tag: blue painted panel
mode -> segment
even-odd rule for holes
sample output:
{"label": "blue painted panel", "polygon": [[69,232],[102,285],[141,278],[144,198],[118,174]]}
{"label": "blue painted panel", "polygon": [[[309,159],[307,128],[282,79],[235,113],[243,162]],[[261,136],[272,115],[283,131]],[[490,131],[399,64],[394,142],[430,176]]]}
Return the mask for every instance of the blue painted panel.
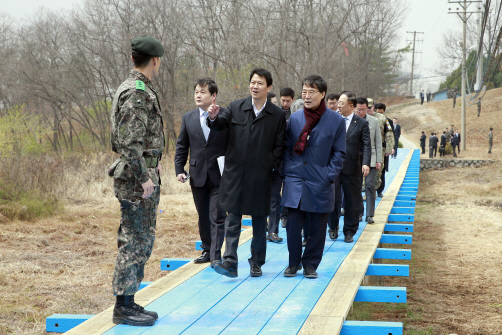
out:
{"label": "blue painted panel", "polygon": [[374,254],[373,258],[378,259],[392,259],[407,260],[411,260],[412,251],[409,249],[401,249],[381,248],[377,248]]}
{"label": "blue painted panel", "polygon": [[381,287],[365,286],[361,286],[358,291],[355,297],[354,301],[363,302],[376,302],[399,303],[406,303],[407,300],[406,287]]}
{"label": "blue painted panel", "polygon": [[389,214],[388,218],[388,222],[414,222],[414,215],[412,214]]}
{"label": "blue painted panel", "polygon": [[394,207],[415,207],[416,205],[416,201],[404,201],[396,200],[394,203]]}
{"label": "blue painted panel", "polygon": [[416,200],[416,196],[404,195],[397,195],[396,198],[396,200],[403,201],[412,201]]}
{"label": "blue painted panel", "polygon": [[418,192],[418,187],[411,187],[405,186],[401,186],[400,190],[399,190],[400,192],[405,191]]}
{"label": "blue painted panel", "polygon": [[415,207],[393,207],[391,210],[391,214],[414,214],[415,212]]}
{"label": "blue painted panel", "polygon": [[390,234],[383,234],[381,237],[380,243],[401,244],[412,244],[412,235]]}
{"label": "blue painted panel", "polygon": [[413,232],[414,230],[414,225],[410,224],[391,224],[387,223],[384,228],[384,231],[387,232]]}
{"label": "blue painted panel", "polygon": [[340,335],[403,335],[403,323],[397,322],[389,322],[367,321],[345,321],[341,330]]}
{"label": "blue painted panel", "polygon": [[73,315],[69,314],[54,314],[46,318],[46,332],[58,332],[63,333],[70,330],[93,317],[95,315],[77,314]]}
{"label": "blue painted panel", "polygon": [[409,276],[409,265],[397,264],[369,264],[366,275],[371,276],[402,276],[406,277]]}
{"label": "blue painted panel", "polygon": [[242,221],[242,226],[252,226],[252,219],[250,218],[243,218]]}
{"label": "blue painted panel", "polygon": [[150,282],[150,281],[148,282],[141,282],[139,287],[139,291],[140,290],[144,288],[153,283],[154,282]]}
{"label": "blue painted panel", "polygon": [[201,247],[202,242],[199,240],[195,242],[195,250],[203,250],[202,245]]}
{"label": "blue painted panel", "polygon": [[417,193],[416,191],[399,191],[398,194],[399,197],[401,195],[408,196],[416,197]]}
{"label": "blue painted panel", "polygon": [[160,264],[161,270],[166,271],[173,271],[190,262],[193,259],[183,258],[165,258],[161,260]]}

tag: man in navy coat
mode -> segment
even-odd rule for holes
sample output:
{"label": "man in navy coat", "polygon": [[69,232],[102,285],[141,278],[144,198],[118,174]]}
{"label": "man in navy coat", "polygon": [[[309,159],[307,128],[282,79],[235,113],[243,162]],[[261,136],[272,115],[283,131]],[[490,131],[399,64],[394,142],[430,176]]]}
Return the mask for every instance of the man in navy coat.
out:
{"label": "man in navy coat", "polygon": [[[305,78],[302,82],[302,98],[304,102],[304,108],[291,115],[286,132],[286,148],[283,164],[284,185],[281,205],[288,207],[287,232],[287,238],[289,254],[289,265],[284,272],[285,277],[293,277],[303,266],[305,278],[317,278],[316,270],[322,258],[326,235],[326,231],[329,215],[333,211],[335,200],[334,183],[340,172],[345,158],[345,122],[339,114],[327,108],[324,99],[327,89],[327,85],[324,79],[317,75],[312,75]],[[301,231],[305,223],[307,213],[310,213],[310,231],[306,246],[302,257],[302,240]]]}

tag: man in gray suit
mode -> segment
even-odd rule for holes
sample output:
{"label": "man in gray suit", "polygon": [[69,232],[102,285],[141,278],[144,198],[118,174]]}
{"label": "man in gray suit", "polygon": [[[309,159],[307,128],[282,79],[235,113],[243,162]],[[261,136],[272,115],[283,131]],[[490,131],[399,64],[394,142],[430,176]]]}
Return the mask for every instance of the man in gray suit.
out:
{"label": "man in gray suit", "polygon": [[[381,169],[382,155],[382,141],[379,123],[378,119],[368,114],[367,115],[368,105],[368,100],[365,98],[358,98],[357,100],[356,111],[357,115],[369,122],[371,145],[371,155],[370,172],[365,178],[366,211],[366,221],[371,224],[374,223],[374,211],[376,198],[375,181],[376,170]],[[359,213],[362,217],[364,214],[364,205],[361,201],[362,206]]]}

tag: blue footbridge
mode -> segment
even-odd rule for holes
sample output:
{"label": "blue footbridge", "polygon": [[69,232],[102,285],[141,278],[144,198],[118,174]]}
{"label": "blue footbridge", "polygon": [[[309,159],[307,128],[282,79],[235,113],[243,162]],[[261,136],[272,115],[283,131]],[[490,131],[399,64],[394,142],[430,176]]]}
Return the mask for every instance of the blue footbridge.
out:
{"label": "blue footbridge", "polygon": [[[411,251],[404,245],[411,245],[416,199],[419,183],[420,150],[400,149],[396,159],[390,159],[389,170],[386,174],[386,185],[383,198],[377,198],[374,225],[361,222],[353,243],[345,243],[343,232],[343,215],[340,220],[339,238],[333,241],[327,234],[322,262],[317,270],[319,277],[315,279],[306,279],[300,271],[296,277],[284,277],[283,272],[288,264],[287,238],[285,229],[280,228],[279,235],[284,239],[282,243],[268,243],[266,263],[262,267],[263,277],[250,277],[248,260],[252,234],[249,219],[244,219],[238,254],[240,260],[237,278],[229,278],[218,274],[206,264],[196,264],[186,259],[164,259],[159,266],[166,270],[171,270],[166,276],[152,283],[143,283],[143,287],[135,296],[136,302],[158,313],[159,318],[152,327],[136,327],[112,324],[113,305],[98,315],[54,315],[46,319],[46,330],[74,335],[105,334],[135,335],[180,334],[188,335],[233,334],[243,335],[260,334],[288,334],[403,335],[403,324],[398,322],[346,321],[354,301],[407,303],[407,287],[366,286],[368,276],[409,276],[409,267],[404,263],[412,258]],[[385,264],[386,259],[403,260],[402,264]]]}

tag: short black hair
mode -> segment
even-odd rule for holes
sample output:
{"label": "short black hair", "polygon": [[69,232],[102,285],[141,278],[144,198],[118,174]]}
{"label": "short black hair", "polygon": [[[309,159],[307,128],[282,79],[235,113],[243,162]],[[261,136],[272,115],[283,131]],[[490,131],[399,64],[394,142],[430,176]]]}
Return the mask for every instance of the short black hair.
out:
{"label": "short black hair", "polygon": [[218,94],[218,88],[216,83],[210,78],[200,78],[199,80],[198,78],[194,86],[194,91],[197,85],[198,85],[201,87],[206,87],[206,85],[208,89],[210,94],[213,95],[214,93]]}
{"label": "short black hair", "polygon": [[293,89],[289,87],[285,87],[280,90],[280,97],[291,97],[293,100],[294,98],[295,93]]}
{"label": "short black hair", "polygon": [[386,105],[382,103],[378,103],[375,105],[375,109],[383,109],[385,112],[386,108]]}
{"label": "short black hair", "polygon": [[493,127],[490,127],[490,130],[493,130]]}
{"label": "short black hair", "polygon": [[338,97],[337,99],[336,94],[332,94],[334,93],[327,95],[326,97],[326,101],[331,100],[338,100]]}
{"label": "short black hair", "polygon": [[424,131],[420,132],[423,134],[424,134]]}
{"label": "short black hair", "polygon": [[272,76],[270,72],[262,68],[256,68],[252,70],[250,74],[249,81],[251,81],[252,77],[256,74],[261,77],[263,77],[266,79],[267,87],[268,87],[272,86],[273,82]]}
{"label": "short black hair", "polygon": [[354,108],[355,107],[356,107],[357,102],[357,98],[355,94],[349,91],[346,91],[342,92],[342,95],[346,95],[347,97],[347,102],[350,102]]}
{"label": "short black hair", "polygon": [[447,131],[443,131],[443,134],[447,133],[445,132]]}
{"label": "short black hair", "polygon": [[132,51],[132,56],[133,62],[135,67],[139,68],[143,68],[147,66],[152,58],[154,57],[137,52]]}
{"label": "short black hair", "polygon": [[326,82],[321,76],[317,75],[309,75],[302,80],[302,87],[305,85],[309,87],[317,88],[318,89],[320,93],[326,92],[327,90],[327,84]]}
{"label": "short black hair", "polygon": [[432,132],[431,135],[432,136],[435,134]]}
{"label": "short black hair", "polygon": [[396,116],[395,118],[394,116],[393,120],[397,120]]}
{"label": "short black hair", "polygon": [[276,94],[272,92],[268,92],[267,95],[267,100],[269,100],[269,101],[274,97],[276,97]]}
{"label": "short black hair", "polygon": [[365,104],[368,108],[368,102],[367,98],[362,97],[358,97],[360,98],[357,98],[357,102],[355,103],[360,104]]}

